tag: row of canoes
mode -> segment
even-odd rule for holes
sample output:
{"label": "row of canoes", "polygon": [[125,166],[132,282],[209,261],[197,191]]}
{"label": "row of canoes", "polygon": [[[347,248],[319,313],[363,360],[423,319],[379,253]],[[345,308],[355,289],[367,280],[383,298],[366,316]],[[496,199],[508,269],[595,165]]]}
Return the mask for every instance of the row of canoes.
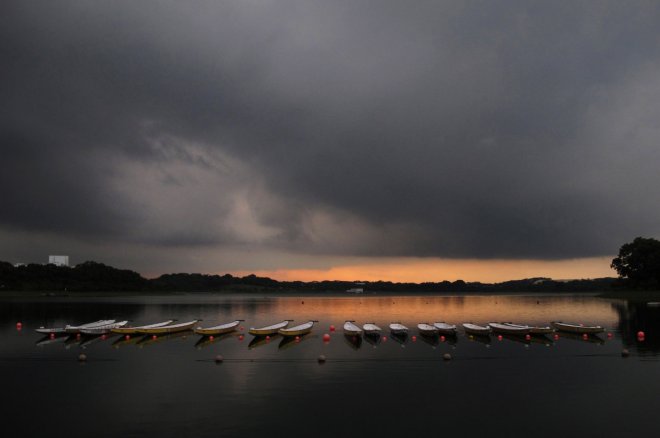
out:
{"label": "row of canoes", "polygon": [[[210,327],[195,327],[200,320],[177,323],[173,319],[153,324],[138,326],[128,326],[128,321],[101,320],[90,323],[79,325],[68,325],[56,328],[48,328],[42,327],[35,330],[39,333],[48,335],[69,334],[81,334],[95,336],[111,333],[130,335],[131,334],[153,335],[168,334],[191,330],[202,336],[212,336],[224,334],[235,331],[243,320],[237,320],[227,323]],[[541,335],[551,333],[555,330],[580,334],[595,334],[605,331],[602,326],[589,326],[559,322],[551,322],[551,326],[534,326],[505,322],[482,325],[464,322],[462,326],[466,334],[473,335],[488,335],[492,332],[511,335]],[[278,323],[262,327],[251,327],[248,332],[254,336],[271,336],[277,334],[291,337],[302,336],[311,332],[314,325],[317,321],[312,320],[289,328],[290,320],[285,320]],[[456,325],[443,322],[421,323],[417,325],[420,334],[429,336],[444,335],[454,335],[458,332]],[[382,329],[374,323],[366,323],[361,327],[357,326],[354,321],[346,321],[343,328],[346,335],[354,336],[369,335],[380,335]],[[399,322],[391,322],[389,326],[390,332],[395,335],[406,335],[410,329]]]}

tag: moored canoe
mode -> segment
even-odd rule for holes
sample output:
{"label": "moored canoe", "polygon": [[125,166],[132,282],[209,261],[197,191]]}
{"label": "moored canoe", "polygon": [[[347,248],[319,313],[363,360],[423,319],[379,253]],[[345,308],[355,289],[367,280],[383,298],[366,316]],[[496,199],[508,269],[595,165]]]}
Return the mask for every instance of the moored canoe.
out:
{"label": "moored canoe", "polygon": [[264,336],[277,334],[279,330],[288,327],[291,320],[286,320],[279,323],[259,328],[250,327],[248,333],[255,336]]}
{"label": "moored canoe", "polygon": [[396,334],[400,335],[407,334],[409,329],[404,325],[400,323],[396,322],[390,324],[389,327],[392,334]]}
{"label": "moored canoe", "polygon": [[193,320],[187,322],[157,327],[147,328],[141,328],[137,330],[137,333],[142,334],[167,334],[187,331],[192,329],[200,320]]}
{"label": "moored canoe", "polygon": [[447,322],[435,322],[433,325],[438,331],[439,334],[450,335],[455,335],[456,333],[456,325],[445,323]]}
{"label": "moored canoe", "polygon": [[229,333],[236,330],[239,325],[243,320],[235,320],[235,321],[228,323],[212,327],[204,328],[198,327],[194,330],[196,334],[203,335],[203,336],[218,335],[222,334]]}
{"label": "moored canoe", "polygon": [[466,333],[469,334],[481,336],[485,336],[490,335],[491,329],[488,325],[482,326],[476,324],[470,323],[463,323],[462,325]]}
{"label": "moored canoe", "polygon": [[417,325],[418,331],[419,329],[420,334],[427,336],[434,336],[438,334],[438,329],[434,326],[427,323],[421,323]]}
{"label": "moored canoe", "polygon": [[354,324],[354,321],[346,321],[343,327],[344,333],[345,334],[349,336],[361,336],[362,334],[362,330],[358,326]]}
{"label": "moored canoe", "polygon": [[168,320],[161,322],[147,325],[139,326],[134,326],[126,327],[126,326],[114,328],[111,331],[118,334],[134,334],[138,333],[138,330],[144,329],[148,329],[161,327],[169,325],[176,320]]}
{"label": "moored canoe", "polygon": [[302,324],[289,328],[283,328],[278,331],[279,334],[286,337],[302,336],[311,332],[313,326],[316,321],[309,321],[309,322]]}
{"label": "moored canoe", "polygon": [[553,328],[549,326],[532,326],[520,324],[508,323],[503,323],[503,324],[514,327],[526,327],[529,329],[529,333],[532,334],[550,334],[554,332]]}
{"label": "moored canoe", "polygon": [[123,321],[101,326],[97,326],[92,328],[84,328],[80,330],[80,333],[87,335],[96,336],[105,334],[110,333],[112,329],[122,327],[126,325],[129,321]]}
{"label": "moored canoe", "polygon": [[523,336],[530,333],[530,328],[527,326],[516,326],[510,325],[503,323],[499,323],[491,322],[487,325],[489,325],[493,332],[503,334]]}
{"label": "moored canoe", "polygon": [[78,326],[66,325],[64,329],[66,333],[73,334],[79,333],[83,329],[89,329],[98,327],[114,323],[116,320],[101,320],[91,323],[84,324]]}
{"label": "moored canoe", "polygon": [[363,328],[365,335],[372,335],[376,336],[380,335],[381,331],[380,327],[373,323],[365,323],[362,328]]}
{"label": "moored canoe", "polygon": [[551,322],[551,325],[557,330],[571,333],[586,334],[594,334],[603,332],[606,330],[601,326],[587,326],[580,324],[572,324],[560,322]]}

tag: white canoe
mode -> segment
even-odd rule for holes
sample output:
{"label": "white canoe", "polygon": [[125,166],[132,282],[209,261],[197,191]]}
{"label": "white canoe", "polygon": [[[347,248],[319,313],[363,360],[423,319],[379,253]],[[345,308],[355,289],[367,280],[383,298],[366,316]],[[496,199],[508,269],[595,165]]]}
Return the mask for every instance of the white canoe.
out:
{"label": "white canoe", "polygon": [[443,322],[436,322],[432,325],[438,330],[438,333],[442,334],[451,335],[455,335],[456,333],[456,325],[450,324]]}
{"label": "white canoe", "polygon": [[484,336],[489,334],[491,332],[491,328],[487,325],[485,326],[481,326],[476,324],[470,323],[463,323],[462,325],[466,333],[468,334]]}
{"label": "white canoe", "polygon": [[80,330],[80,333],[87,335],[101,335],[105,334],[110,333],[112,329],[119,328],[125,326],[129,321],[121,321],[123,322],[118,322],[101,326],[97,326],[92,328],[84,328]]}
{"label": "white canoe", "polygon": [[302,324],[289,328],[283,328],[278,331],[279,334],[286,337],[301,336],[310,333],[315,322],[316,321],[309,321],[309,322]]}
{"label": "white canoe", "polygon": [[[64,327],[48,328],[43,326],[34,330],[37,332],[43,334],[62,334],[66,333],[66,327],[70,327],[70,325],[67,325]],[[101,320],[90,323],[84,324],[78,327],[85,327],[90,325],[103,324],[109,322],[106,320]]]}
{"label": "white canoe", "polygon": [[279,323],[268,326],[257,328],[251,327],[248,332],[250,334],[256,336],[264,336],[277,334],[280,329],[285,328],[290,324],[290,320],[286,320]]}
{"label": "white canoe", "polygon": [[156,328],[166,326],[175,321],[173,319],[165,321],[148,325],[138,326],[126,327],[126,326],[114,328],[111,331],[118,334],[133,334],[138,333],[138,330]]}
{"label": "white canoe", "polygon": [[391,323],[389,326],[391,333],[396,334],[407,334],[409,329],[405,326],[399,323]]}
{"label": "white canoe", "polygon": [[70,333],[72,334],[79,333],[83,329],[89,329],[98,327],[114,323],[116,320],[102,320],[91,323],[89,323],[78,326],[66,325],[64,329],[66,333]]}
{"label": "white canoe", "polygon": [[214,335],[218,335],[228,333],[235,331],[238,326],[243,320],[235,320],[235,321],[228,323],[212,327],[204,328],[198,327],[194,330],[196,334],[205,336]]}
{"label": "white canoe", "polygon": [[530,328],[527,326],[516,326],[503,323],[496,323],[492,322],[488,324],[491,328],[493,332],[500,333],[500,334],[517,335],[523,336],[530,333]]}
{"label": "white canoe", "polygon": [[525,327],[529,329],[529,333],[532,334],[549,334],[554,332],[553,328],[549,326],[532,326],[520,324],[508,323],[503,323],[503,324],[514,327]]}
{"label": "white canoe", "polygon": [[421,323],[417,325],[420,334],[428,336],[434,336],[438,334],[438,330],[435,326],[425,323]]}
{"label": "white canoe", "polygon": [[343,327],[344,333],[345,335],[354,336],[359,336],[362,334],[362,330],[358,326],[354,324],[354,321],[346,321]]}
{"label": "white canoe", "polygon": [[191,330],[200,320],[193,320],[187,322],[162,326],[158,327],[146,328],[141,328],[135,331],[140,334],[167,334],[181,332]]}
{"label": "white canoe", "polygon": [[364,333],[367,335],[380,335],[381,331],[380,327],[373,323],[365,323],[363,326]]}
{"label": "white canoe", "polygon": [[606,330],[601,326],[586,326],[579,324],[572,324],[560,322],[551,322],[551,325],[557,330],[571,333],[588,334],[594,334],[602,332]]}

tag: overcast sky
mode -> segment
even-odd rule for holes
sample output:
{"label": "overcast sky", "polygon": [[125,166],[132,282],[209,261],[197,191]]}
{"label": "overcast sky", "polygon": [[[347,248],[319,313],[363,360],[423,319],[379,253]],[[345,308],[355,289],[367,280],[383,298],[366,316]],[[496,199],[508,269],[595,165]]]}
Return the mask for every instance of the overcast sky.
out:
{"label": "overcast sky", "polygon": [[75,262],[91,259],[146,272],[330,268],[343,260],[385,260],[402,258],[552,260],[610,256],[634,236],[660,237],[660,6],[657,2],[399,1],[243,1],[229,2],[157,2],[3,1],[0,7],[0,261],[45,261],[49,253],[70,254]]}

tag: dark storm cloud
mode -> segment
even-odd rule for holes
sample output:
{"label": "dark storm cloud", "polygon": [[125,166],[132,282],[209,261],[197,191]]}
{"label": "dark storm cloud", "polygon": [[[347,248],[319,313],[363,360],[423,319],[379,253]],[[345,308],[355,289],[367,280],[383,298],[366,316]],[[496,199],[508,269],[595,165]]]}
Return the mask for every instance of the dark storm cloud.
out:
{"label": "dark storm cloud", "polygon": [[660,205],[652,201],[660,182],[657,171],[660,107],[652,97],[660,94],[660,7],[652,3],[588,2],[239,2],[152,3],[4,2],[0,16],[2,118],[0,122],[3,197],[0,228],[69,235],[73,237],[170,246],[236,244],[276,250],[349,255],[409,255],[461,257],[571,257],[610,254],[631,236],[659,234]]}

